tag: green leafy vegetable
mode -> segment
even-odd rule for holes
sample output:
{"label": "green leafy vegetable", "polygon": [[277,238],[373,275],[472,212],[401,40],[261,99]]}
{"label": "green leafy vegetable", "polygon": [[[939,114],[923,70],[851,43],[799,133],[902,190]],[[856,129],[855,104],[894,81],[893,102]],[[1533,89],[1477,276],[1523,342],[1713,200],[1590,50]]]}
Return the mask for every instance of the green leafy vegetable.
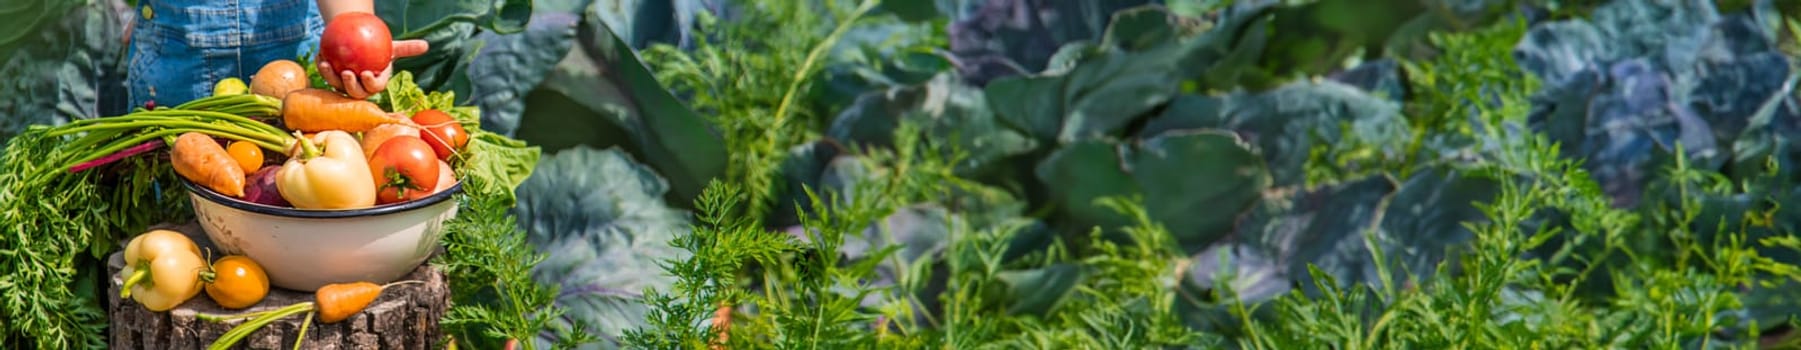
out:
{"label": "green leafy vegetable", "polygon": [[1227,95],[1223,97],[1203,96],[1185,96],[1174,103],[1159,117],[1148,121],[1144,133],[1151,134],[1193,128],[1220,128],[1234,131],[1255,146],[1272,168],[1289,170],[1272,172],[1275,185],[1284,187],[1308,183],[1310,173],[1292,170],[1330,167],[1337,172],[1366,171],[1403,158],[1409,125],[1400,115],[1400,107],[1394,103],[1349,86],[1333,82],[1297,83],[1260,93]]}
{"label": "green leafy vegetable", "polygon": [[1003,120],[1043,142],[1070,142],[1115,133],[1139,117],[1166,102],[1178,92],[1177,87],[1183,77],[1181,73],[1186,56],[1186,45],[1168,44],[1156,49],[1140,52],[1112,52],[1091,57],[1064,74],[1034,77],[998,79],[986,87],[987,99]]}
{"label": "green leafy vegetable", "polygon": [[395,39],[421,39],[427,41],[432,49],[422,55],[397,59],[393,63],[395,72],[407,71],[417,74],[418,82],[427,90],[469,92],[467,70],[469,61],[481,47],[482,43],[473,39],[479,32],[514,33],[523,30],[533,10],[533,0],[407,0],[403,1],[374,1],[375,11],[388,25]]}
{"label": "green leafy vegetable", "polygon": [[19,19],[15,21],[7,21],[0,25],[0,32],[8,33],[0,36],[0,52],[10,52],[27,43],[33,42],[32,33],[44,33],[38,30],[42,27],[54,24],[45,22],[58,19],[85,4],[81,1],[64,0],[22,3],[0,9],[0,18]]}
{"label": "green leafy vegetable", "polygon": [[543,5],[534,9],[543,13],[535,14],[524,32],[508,35],[484,33],[476,38],[486,43],[472,60],[468,69],[471,87],[470,102],[484,111],[481,123],[485,129],[504,135],[513,135],[519,126],[521,115],[527,107],[525,95],[537,88],[574,45],[575,29],[580,19],[578,12],[559,13]]}
{"label": "green leafy vegetable", "polygon": [[[532,278],[532,270],[547,257],[535,251],[525,231],[520,228],[508,210],[514,204],[510,198],[487,192],[470,191],[460,197],[468,207],[446,223],[445,252],[432,261],[445,267],[448,278],[457,281],[482,281],[486,283],[452,283],[452,306],[441,322],[460,347],[479,348],[498,348],[507,339],[531,340],[546,332],[563,335],[561,345],[568,346],[596,341],[589,333],[554,323],[565,311],[553,303],[558,293],[557,287],[541,284]],[[486,178],[472,177],[465,179],[465,186],[487,187]],[[521,344],[526,349],[537,349],[537,343],[528,341]]]}
{"label": "green leafy vegetable", "polygon": [[1100,142],[1087,142],[1070,145],[1048,156],[1037,169],[1038,178],[1048,184],[1083,184],[1050,189],[1071,221],[1069,227],[1089,227],[1118,228],[1130,222],[1098,200],[1102,198],[1140,196],[1145,200],[1144,209],[1156,220],[1164,225],[1183,249],[1196,251],[1225,235],[1233,226],[1239,213],[1261,198],[1262,190],[1269,186],[1268,168],[1233,135],[1214,131],[1199,131],[1158,136],[1133,147]]}
{"label": "green leafy vegetable", "polygon": [[686,47],[690,39],[690,29],[694,24],[696,13],[704,10],[703,6],[711,6],[703,0],[656,1],[634,0],[595,0],[593,6],[601,9],[593,12],[610,28],[614,29],[616,34],[633,48],[644,48],[654,43],[662,43]]}
{"label": "green leafy vegetable", "polygon": [[507,198],[506,203],[512,203],[515,199],[513,190],[529,178],[533,170],[532,165],[538,161],[540,154],[537,146],[530,146],[523,141],[507,138],[488,132],[474,132],[465,150],[470,155],[461,161],[463,171],[459,178],[480,177],[489,181],[473,184],[472,191]]}
{"label": "green leafy vegetable", "polygon": [[694,198],[705,183],[725,172],[727,156],[723,141],[716,130],[659,84],[632,50],[610,27],[596,18],[596,8],[590,8],[575,29],[577,45],[543,81],[543,87],[527,99],[529,105],[555,109],[549,111],[529,107],[518,121],[516,136],[554,151],[585,145],[593,147],[626,146],[670,181],[672,198],[684,201]]}
{"label": "green leafy vegetable", "polygon": [[866,93],[839,115],[825,133],[832,138],[855,145],[871,147],[893,147],[893,131],[904,121],[918,125],[934,139],[950,143],[941,149],[959,149],[968,152],[958,165],[960,174],[972,175],[1010,157],[1028,152],[1038,147],[1036,142],[1000,123],[979,90],[960,84],[950,74],[941,74],[922,84]]}
{"label": "green leafy vegetable", "polygon": [[[519,189],[520,203],[513,210],[530,236],[528,241],[548,257],[533,270],[538,283],[559,286],[555,303],[568,311],[554,325],[561,328],[590,326],[584,330],[607,340],[597,345],[603,348],[618,347],[616,339],[640,325],[648,310],[641,296],[644,290],[669,288],[675,278],[661,273],[659,262],[667,260],[685,258],[686,252],[669,245],[676,235],[688,229],[687,213],[663,206],[661,198],[669,186],[648,169],[617,149],[599,150],[580,147],[562,151],[548,158]],[[538,337],[534,340],[548,346],[557,338]]]}
{"label": "green leafy vegetable", "polygon": [[[1021,0],[983,1],[969,16],[949,18],[957,22],[949,24],[950,50],[958,56],[958,73],[980,86],[995,79],[1044,70],[1053,54],[1069,43],[1085,41],[1099,41],[1116,11],[1152,2],[1143,0],[1113,1],[1091,3]],[[938,10],[950,13],[961,13],[954,3],[937,5]]]}
{"label": "green leafy vegetable", "polygon": [[12,78],[9,83],[0,84],[0,143],[22,132],[30,125],[51,125],[106,115],[122,114],[129,111],[125,87],[126,45],[119,44],[123,34],[120,11],[112,3],[55,0],[15,2],[0,7],[0,33],[0,73]]}
{"label": "green leafy vegetable", "polygon": [[994,276],[1010,288],[1010,294],[1018,298],[1007,309],[1009,313],[1019,314],[1032,313],[1043,314],[1055,311],[1060,303],[1069,296],[1088,274],[1081,266],[1066,264],[1059,264],[1037,269],[1006,271]]}
{"label": "green leafy vegetable", "polygon": [[521,140],[509,138],[482,128],[480,110],[467,106],[454,106],[454,92],[436,91],[426,92],[413,83],[411,73],[402,71],[391,77],[388,89],[383,93],[391,111],[409,116],[423,110],[437,110],[444,111],[456,118],[470,134],[469,142],[465,146],[464,155],[454,159],[459,179],[481,178],[487,181],[465,183],[465,189],[489,196],[504,198],[503,203],[511,204],[516,200],[514,189],[529,178],[540,157],[540,148]]}
{"label": "green leafy vegetable", "polygon": [[148,225],[189,216],[186,190],[176,184],[176,176],[169,164],[145,157],[135,157],[84,172],[62,176],[47,184],[34,184],[25,180],[46,172],[61,173],[66,170],[40,160],[60,152],[57,147],[67,143],[68,138],[43,136],[48,129],[39,125],[10,140],[0,157],[0,232],[0,271],[5,271],[0,286],[0,316],[7,317],[0,338],[0,346],[11,348],[61,349],[105,347],[106,312],[101,307],[106,275],[102,257],[121,248],[120,243],[130,233],[143,232]]}

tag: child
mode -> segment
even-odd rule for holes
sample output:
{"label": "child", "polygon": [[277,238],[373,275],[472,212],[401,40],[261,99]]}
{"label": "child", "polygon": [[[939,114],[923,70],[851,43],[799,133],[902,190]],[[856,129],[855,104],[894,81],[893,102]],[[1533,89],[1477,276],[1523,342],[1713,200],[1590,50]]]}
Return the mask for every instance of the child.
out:
{"label": "child", "polygon": [[[245,81],[266,63],[282,59],[292,60],[306,53],[317,53],[320,36],[328,19],[339,13],[352,12],[374,13],[373,0],[139,0],[135,18],[127,29],[129,59],[127,81],[132,106],[144,106],[147,101],[162,106],[172,106],[209,95],[218,81],[232,76]],[[392,71],[392,66],[381,72],[356,72],[342,71],[332,74],[330,65],[319,62],[317,67],[329,84],[353,98],[364,98],[383,90]],[[424,40],[394,41],[393,52],[396,58],[420,55],[428,49]]]}

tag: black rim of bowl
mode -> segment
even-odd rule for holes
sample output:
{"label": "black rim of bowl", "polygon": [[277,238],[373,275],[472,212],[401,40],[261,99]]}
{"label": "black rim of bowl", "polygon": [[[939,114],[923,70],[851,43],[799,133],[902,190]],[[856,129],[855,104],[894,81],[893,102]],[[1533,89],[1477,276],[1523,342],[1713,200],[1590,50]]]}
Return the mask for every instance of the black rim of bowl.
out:
{"label": "black rim of bowl", "polygon": [[185,178],[179,179],[189,191],[209,201],[233,208],[256,213],[276,216],[306,218],[343,218],[375,216],[408,211],[437,204],[449,199],[462,190],[462,184],[459,180],[452,187],[421,199],[394,204],[381,205],[365,208],[346,210],[310,210],[278,207],[255,203],[225,196],[211,189],[199,185]]}

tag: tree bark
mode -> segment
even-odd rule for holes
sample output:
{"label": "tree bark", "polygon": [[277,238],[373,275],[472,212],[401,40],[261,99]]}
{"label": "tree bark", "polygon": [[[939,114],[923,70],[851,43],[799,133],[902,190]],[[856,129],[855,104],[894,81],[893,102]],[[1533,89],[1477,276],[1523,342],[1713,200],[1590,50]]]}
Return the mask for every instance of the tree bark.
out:
{"label": "tree bark", "polygon": [[[322,325],[315,314],[301,347],[307,349],[434,349],[443,337],[439,322],[449,305],[449,290],[443,273],[429,264],[423,264],[401,280],[416,280],[425,282],[397,285],[387,289],[363,311],[342,322]],[[243,321],[213,322],[197,319],[197,313],[228,315],[276,309],[301,302],[312,301],[312,294],[272,287],[267,297],[258,304],[244,310],[225,310],[203,293],[167,312],[152,312],[131,300],[114,300],[109,307],[110,333],[110,349],[203,349]],[[308,316],[301,314],[277,320],[257,330],[239,342],[233,349],[293,349],[301,324]],[[121,252],[108,258],[108,270],[112,277],[106,296],[118,296],[123,281],[117,275],[124,263]]]}

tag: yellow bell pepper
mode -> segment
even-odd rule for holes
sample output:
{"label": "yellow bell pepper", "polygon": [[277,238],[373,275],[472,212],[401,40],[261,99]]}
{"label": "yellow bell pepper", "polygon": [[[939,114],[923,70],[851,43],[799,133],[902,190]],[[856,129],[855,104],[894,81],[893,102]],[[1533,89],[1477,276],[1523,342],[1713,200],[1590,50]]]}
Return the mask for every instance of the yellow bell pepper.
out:
{"label": "yellow bell pepper", "polygon": [[160,312],[169,310],[198,294],[203,288],[200,274],[208,267],[195,243],[181,233],[165,230],[154,230],[140,235],[129,242],[124,252],[126,267],[120,272],[125,278],[120,297],[133,299],[151,311]]}
{"label": "yellow bell pepper", "polygon": [[298,137],[300,141],[290,158],[276,173],[276,187],[281,196],[295,207],[302,209],[353,209],[373,206],[376,201],[375,183],[358,141],[347,132],[335,130],[316,133],[312,138]]}

